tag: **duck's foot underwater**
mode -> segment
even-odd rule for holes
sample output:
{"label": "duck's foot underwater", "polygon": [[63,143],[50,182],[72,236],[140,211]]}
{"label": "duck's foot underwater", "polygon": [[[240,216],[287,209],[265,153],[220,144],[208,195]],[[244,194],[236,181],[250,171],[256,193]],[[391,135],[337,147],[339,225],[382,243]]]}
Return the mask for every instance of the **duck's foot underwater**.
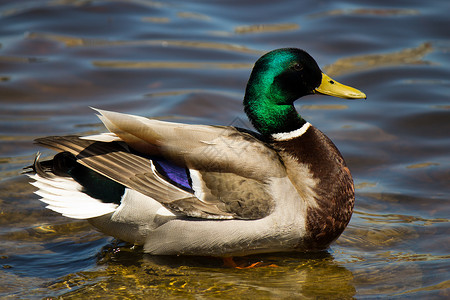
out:
{"label": "duck's foot underwater", "polygon": [[253,263],[247,260],[242,260],[238,262],[235,261],[233,257],[223,257],[224,267],[239,269],[249,269],[257,267],[278,267],[277,265],[269,263],[266,263],[262,261],[253,262]]}

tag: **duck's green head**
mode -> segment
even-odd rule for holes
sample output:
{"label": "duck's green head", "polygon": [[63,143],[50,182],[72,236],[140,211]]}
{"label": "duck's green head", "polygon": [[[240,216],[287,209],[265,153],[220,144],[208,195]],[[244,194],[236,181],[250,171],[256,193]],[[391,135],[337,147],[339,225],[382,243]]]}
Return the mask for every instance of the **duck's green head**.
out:
{"label": "duck's green head", "polygon": [[322,72],[314,59],[305,51],[294,48],[284,48],[272,51],[262,56],[255,64],[247,85],[244,101],[245,110],[250,120],[257,130],[264,135],[288,132],[298,129],[306,123],[295,110],[293,102],[303,96],[316,93],[351,99],[367,98],[365,94],[353,88],[341,84],[333,80]]}

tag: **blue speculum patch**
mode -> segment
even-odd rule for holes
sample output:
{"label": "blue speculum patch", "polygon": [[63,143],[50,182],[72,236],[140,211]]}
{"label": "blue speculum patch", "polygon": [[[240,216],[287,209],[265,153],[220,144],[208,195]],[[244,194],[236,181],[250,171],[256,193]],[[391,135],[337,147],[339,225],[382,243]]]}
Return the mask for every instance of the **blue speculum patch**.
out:
{"label": "blue speculum patch", "polygon": [[193,193],[194,192],[191,186],[190,182],[190,178],[188,173],[188,169],[184,167],[181,167],[162,158],[151,157],[151,159],[155,166],[157,171],[162,175],[170,182],[175,185],[183,189]]}

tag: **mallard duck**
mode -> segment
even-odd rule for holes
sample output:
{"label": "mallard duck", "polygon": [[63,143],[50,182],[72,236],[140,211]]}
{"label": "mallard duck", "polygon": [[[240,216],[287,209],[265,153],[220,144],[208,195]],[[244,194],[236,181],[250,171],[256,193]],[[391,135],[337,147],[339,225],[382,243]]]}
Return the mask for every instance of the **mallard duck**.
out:
{"label": "mallard duck", "polygon": [[35,143],[59,151],[51,160],[41,161],[38,153],[29,173],[36,191],[48,208],[70,218],[85,219],[102,232],[124,241],[143,246],[145,252],[156,255],[186,255],[228,257],[270,252],[301,251],[317,251],[325,249],[343,232],[351,217],[354,204],[354,187],[351,174],[338,150],[331,140],[299,115],[292,103],[299,98],[311,94],[322,94],[351,99],[366,98],[365,94],[353,88],[340,84],[323,73],[314,59],[305,51],[293,48],[284,48],[265,53],[255,64],[248,82],[243,103],[246,114],[257,132],[229,126],[190,125],[162,121],[97,109],[98,116],[110,133],[88,136],[53,136],[37,139]]}

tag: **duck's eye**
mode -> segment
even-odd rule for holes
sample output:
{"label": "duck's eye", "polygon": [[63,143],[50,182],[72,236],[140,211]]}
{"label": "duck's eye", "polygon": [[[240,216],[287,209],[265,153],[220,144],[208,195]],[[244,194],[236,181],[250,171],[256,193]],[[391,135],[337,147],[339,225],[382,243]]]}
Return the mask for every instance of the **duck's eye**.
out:
{"label": "duck's eye", "polygon": [[296,64],[293,66],[294,70],[299,71],[303,70],[303,65],[296,63],[298,64]]}

